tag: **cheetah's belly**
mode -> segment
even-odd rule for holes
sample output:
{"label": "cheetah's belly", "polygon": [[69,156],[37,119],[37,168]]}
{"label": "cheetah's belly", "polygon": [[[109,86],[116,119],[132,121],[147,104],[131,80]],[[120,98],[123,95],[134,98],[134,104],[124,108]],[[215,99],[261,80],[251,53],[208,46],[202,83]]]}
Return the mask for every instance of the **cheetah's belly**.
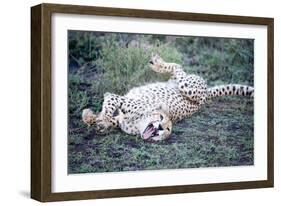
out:
{"label": "cheetah's belly", "polygon": [[172,80],[168,82],[151,84],[131,89],[125,96],[138,102],[141,102],[141,110],[151,111],[151,109],[161,109],[168,113],[170,118],[173,122],[178,121],[186,117],[191,115],[199,109],[199,105],[195,104],[182,95],[177,86]]}

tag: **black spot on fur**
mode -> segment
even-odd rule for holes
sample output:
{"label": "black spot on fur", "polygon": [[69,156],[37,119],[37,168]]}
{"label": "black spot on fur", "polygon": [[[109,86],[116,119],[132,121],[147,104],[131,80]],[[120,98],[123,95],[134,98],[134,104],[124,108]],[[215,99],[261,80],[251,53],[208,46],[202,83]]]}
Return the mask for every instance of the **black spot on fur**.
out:
{"label": "black spot on fur", "polygon": [[115,117],[119,115],[120,113],[119,114],[119,109],[116,109],[113,114],[113,117]]}

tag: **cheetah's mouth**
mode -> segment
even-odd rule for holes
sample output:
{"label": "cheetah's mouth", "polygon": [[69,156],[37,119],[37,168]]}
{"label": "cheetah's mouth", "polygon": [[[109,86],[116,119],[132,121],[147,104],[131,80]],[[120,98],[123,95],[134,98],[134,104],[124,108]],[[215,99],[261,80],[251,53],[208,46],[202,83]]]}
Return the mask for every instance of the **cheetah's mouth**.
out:
{"label": "cheetah's mouth", "polygon": [[147,140],[148,139],[155,136],[159,135],[158,130],[158,129],[154,127],[152,123],[148,124],[148,125],[142,134],[143,139]]}

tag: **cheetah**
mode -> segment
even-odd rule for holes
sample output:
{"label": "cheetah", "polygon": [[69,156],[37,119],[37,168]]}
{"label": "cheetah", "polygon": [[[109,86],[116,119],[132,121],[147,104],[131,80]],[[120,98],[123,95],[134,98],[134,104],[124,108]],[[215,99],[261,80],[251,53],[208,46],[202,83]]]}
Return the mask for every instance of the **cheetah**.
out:
{"label": "cheetah", "polygon": [[183,69],[181,65],[174,63],[167,63],[158,55],[153,55],[149,61],[149,65],[152,70],[159,73],[165,73],[170,75],[170,79],[166,82],[161,82],[153,83],[138,87],[132,88],[126,95],[122,96],[111,93],[105,93],[102,111],[98,114],[94,114],[91,109],[84,109],[82,112],[82,120],[89,126],[93,125],[98,132],[104,132],[111,128],[119,128],[127,134],[137,135],[146,140],[151,139],[157,141],[163,140],[168,138],[172,131],[172,125],[184,118],[189,117],[199,110],[205,104],[210,100],[215,97],[230,95],[248,96],[253,98],[254,94],[254,87],[237,84],[232,84],[210,87],[208,88],[205,80],[199,76],[192,74],[187,74]]}

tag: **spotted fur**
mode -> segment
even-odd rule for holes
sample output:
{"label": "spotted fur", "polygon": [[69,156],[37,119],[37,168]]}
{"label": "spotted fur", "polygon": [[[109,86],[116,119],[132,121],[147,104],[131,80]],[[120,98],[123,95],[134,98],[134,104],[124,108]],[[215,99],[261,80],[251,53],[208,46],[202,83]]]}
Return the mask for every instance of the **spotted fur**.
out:
{"label": "spotted fur", "polygon": [[[235,84],[222,85],[208,88],[204,79],[196,75],[191,74],[187,75],[180,65],[173,63],[166,63],[159,55],[154,55],[149,62],[151,69],[159,73],[167,73],[171,75],[170,81],[164,82],[159,82],[133,88],[125,95],[121,96],[110,93],[105,93],[102,110],[97,116],[89,109],[85,109],[82,114],[83,121],[89,125],[94,125],[98,131],[102,132],[112,127],[119,128],[128,134],[139,135],[144,138],[151,135],[153,140],[163,140],[170,136],[172,128],[171,124],[190,116],[196,112],[209,100],[215,97],[230,95],[249,96],[254,97],[254,88],[250,86]],[[150,132],[146,129],[150,127]],[[149,135],[143,135],[148,132]]]}

